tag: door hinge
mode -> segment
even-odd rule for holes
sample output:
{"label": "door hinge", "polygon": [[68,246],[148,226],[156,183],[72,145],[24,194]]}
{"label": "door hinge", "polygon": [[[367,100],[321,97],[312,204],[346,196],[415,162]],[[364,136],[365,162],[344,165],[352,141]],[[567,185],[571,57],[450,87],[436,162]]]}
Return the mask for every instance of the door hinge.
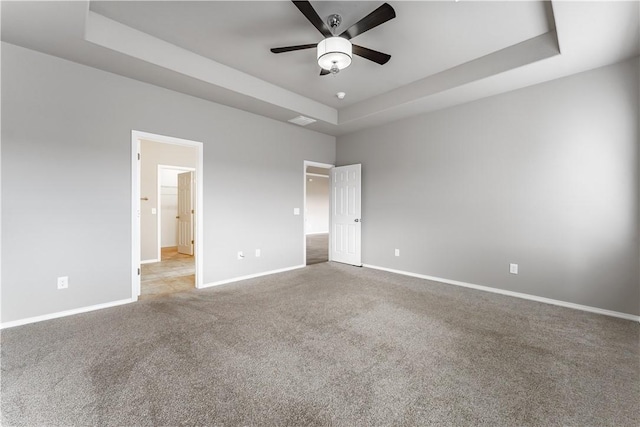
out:
{"label": "door hinge", "polygon": [[141,156],[140,153],[137,153],[137,159],[140,160],[141,160]]}
{"label": "door hinge", "polygon": [[194,244],[194,240],[193,241],[192,239],[191,244]]}
{"label": "door hinge", "polygon": [[194,214],[194,210],[192,208],[191,213]]}
{"label": "door hinge", "polygon": [[141,275],[141,270],[139,267],[137,270],[138,275]]}

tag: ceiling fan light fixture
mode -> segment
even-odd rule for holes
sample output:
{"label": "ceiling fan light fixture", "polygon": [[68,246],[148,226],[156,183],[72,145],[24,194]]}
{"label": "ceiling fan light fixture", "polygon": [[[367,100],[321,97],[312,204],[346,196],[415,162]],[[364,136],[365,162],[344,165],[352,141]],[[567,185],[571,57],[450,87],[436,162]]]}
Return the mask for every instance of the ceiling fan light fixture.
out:
{"label": "ceiling fan light fixture", "polygon": [[324,69],[330,71],[334,74],[350,65],[352,61],[352,46],[350,41],[341,37],[330,37],[321,41],[317,46],[317,58],[319,66]]}

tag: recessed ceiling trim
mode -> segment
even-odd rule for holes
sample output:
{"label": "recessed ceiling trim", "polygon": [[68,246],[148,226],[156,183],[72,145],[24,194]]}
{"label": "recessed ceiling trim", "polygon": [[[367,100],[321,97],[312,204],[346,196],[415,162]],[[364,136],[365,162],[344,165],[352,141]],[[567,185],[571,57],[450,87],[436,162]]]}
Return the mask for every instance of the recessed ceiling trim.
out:
{"label": "recessed ceiling trim", "polygon": [[344,108],[339,111],[339,123],[342,124],[405,105],[433,95],[445,91],[526,65],[555,56],[560,54],[556,30],[541,35],[509,47],[430,76],[405,86]]}
{"label": "recessed ceiling trim", "polygon": [[214,85],[284,108],[315,117],[330,124],[337,125],[338,114],[336,109],[328,106],[212,60],[105,17],[89,10],[85,27],[85,40],[95,44]]}
{"label": "recessed ceiling trim", "polygon": [[[165,31],[166,38],[153,32],[154,24],[145,20],[145,5],[120,25],[109,25],[110,30],[92,36],[92,22],[87,29],[88,1],[70,2],[2,2],[2,47],[20,46],[105,71],[283,122],[300,114],[319,119],[304,129],[336,136],[384,124],[393,121],[525,87],[629,59],[640,54],[638,1],[586,2],[553,1],[547,9],[546,27],[540,21],[539,11],[529,39],[543,33],[533,29],[556,28],[561,54],[503,71],[497,68],[494,74],[442,90],[442,86],[434,90],[435,81],[423,82],[416,88],[425,90],[431,84],[432,95],[418,94],[414,100],[402,92],[394,93],[396,104],[383,103],[382,95],[389,95],[393,90],[374,91],[377,80],[371,86],[373,98],[365,98],[349,84],[349,72],[334,78],[319,78],[315,72],[309,73],[322,88],[323,98],[312,99],[300,91],[299,96],[340,110],[340,121],[336,126],[337,112],[312,103],[301,106],[299,97],[289,102],[274,96],[266,97],[253,94],[254,82],[259,92],[270,79],[262,74],[253,75],[254,79],[236,80],[224,65],[226,56],[217,57],[209,50],[189,49],[192,32],[186,31],[187,39],[171,38],[172,30]],[[211,59],[196,77],[184,73],[183,69],[175,66],[175,59],[168,68],[161,56],[170,55],[178,46],[205,59]],[[234,82],[247,82],[246,88],[228,84],[226,88],[218,81],[211,83],[212,74],[219,69]],[[100,5],[139,5],[175,4],[178,9],[166,9],[173,12],[182,10],[179,2],[96,2]],[[362,99],[378,104],[379,109],[348,111]],[[243,53],[253,61],[257,51],[264,53],[259,62],[269,58],[267,47],[273,43],[266,43],[261,50],[257,48]],[[285,1],[271,6],[279,11],[273,16],[288,16],[286,10],[294,9]],[[226,4],[225,12],[236,18],[235,9],[241,2],[197,2]],[[346,90],[353,101],[341,102],[333,96],[339,90]],[[479,2],[463,2],[452,7],[456,9],[476,8]],[[411,12],[411,6],[423,2],[398,2],[398,8]],[[436,72],[420,75],[402,84],[419,82]],[[454,50],[454,43],[443,37],[442,48]],[[271,34],[271,26],[267,25],[262,29],[256,29],[256,34]],[[277,69],[278,64],[263,62],[264,68],[270,70]],[[375,68],[367,72],[383,81],[384,74],[375,74]],[[463,60],[433,70],[451,69]],[[144,52],[147,41],[154,47],[154,52]],[[252,76],[251,68],[235,68]],[[335,13],[334,8],[315,2],[319,6]],[[351,8],[362,2],[343,2]],[[188,23],[190,14],[186,13],[180,17]],[[208,25],[209,21],[201,18],[198,25]],[[431,51],[425,48],[422,52],[429,59]],[[199,64],[197,57],[188,56],[189,60]],[[363,63],[359,70],[375,65]],[[381,30],[397,31],[392,25]],[[338,10],[345,16],[351,13],[347,10]],[[130,51],[124,48],[131,43],[135,44]],[[270,95],[288,93],[274,90]],[[277,84],[283,79],[274,79],[272,84]],[[96,42],[88,41],[84,32]],[[157,44],[165,39],[172,42]],[[435,2],[443,6],[447,2]]]}

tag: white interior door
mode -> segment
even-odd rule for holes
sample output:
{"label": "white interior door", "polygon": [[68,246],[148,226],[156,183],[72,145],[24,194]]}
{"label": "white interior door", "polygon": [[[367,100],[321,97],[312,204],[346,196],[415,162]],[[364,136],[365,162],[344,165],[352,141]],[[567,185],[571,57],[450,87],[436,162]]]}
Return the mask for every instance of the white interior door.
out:
{"label": "white interior door", "polygon": [[362,266],[361,257],[361,164],[348,165],[331,169],[332,177],[331,183],[332,189],[331,241],[330,260],[357,266]]}
{"label": "white interior door", "polygon": [[193,191],[192,187],[193,179],[193,172],[178,173],[178,252],[183,254],[194,255],[194,243],[193,239],[194,233],[194,228]]}

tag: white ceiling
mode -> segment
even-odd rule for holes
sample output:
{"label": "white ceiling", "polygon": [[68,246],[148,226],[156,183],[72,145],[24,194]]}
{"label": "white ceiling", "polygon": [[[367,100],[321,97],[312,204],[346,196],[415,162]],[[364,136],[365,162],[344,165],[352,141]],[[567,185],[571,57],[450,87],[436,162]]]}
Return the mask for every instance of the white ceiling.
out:
{"label": "white ceiling", "polygon": [[[398,17],[353,39],[354,43],[393,55],[384,67],[357,56],[351,66],[336,76],[319,76],[314,49],[273,55],[268,48],[318,42],[323,38],[290,1],[104,2],[2,2],[2,40],[185,93],[284,121],[300,114],[319,120],[308,128],[334,135],[338,135],[416,114],[438,109],[616,62],[640,54],[639,28],[640,14],[637,1],[610,2],[520,2],[450,1],[390,2]],[[322,18],[334,13],[342,14],[344,30],[379,6],[382,2],[315,2],[311,3]],[[339,90],[348,94],[342,102],[334,96]]]}
{"label": "white ceiling", "polygon": [[[337,76],[320,76],[314,49],[275,55],[268,50],[273,47],[317,43],[323,38],[291,2],[121,2],[101,1],[91,3],[91,10],[166,41],[335,108],[347,106],[377,95],[542,34],[553,28],[547,17],[548,2],[493,2],[489,3],[439,2],[398,2],[393,4],[398,17],[353,39],[353,43],[391,54],[393,59],[384,67],[356,56],[352,65]],[[323,19],[335,12],[344,17],[340,29],[345,29],[377,8],[384,2],[311,2]],[[340,102],[335,95],[341,89],[349,95]]]}

